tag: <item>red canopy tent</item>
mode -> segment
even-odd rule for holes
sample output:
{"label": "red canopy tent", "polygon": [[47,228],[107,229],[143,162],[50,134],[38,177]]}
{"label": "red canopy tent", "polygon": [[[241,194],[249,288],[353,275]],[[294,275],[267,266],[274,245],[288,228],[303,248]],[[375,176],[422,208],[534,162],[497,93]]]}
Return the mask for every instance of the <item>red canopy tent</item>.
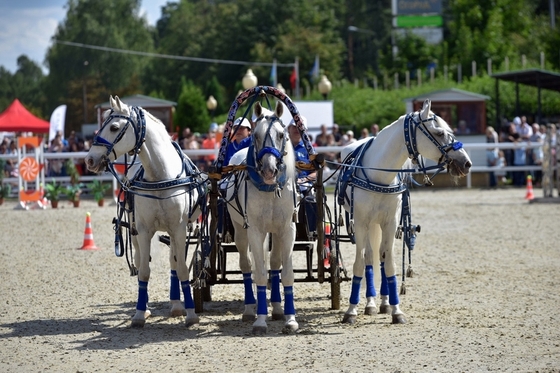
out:
{"label": "red canopy tent", "polygon": [[11,132],[23,132],[44,133],[48,133],[50,128],[50,122],[39,118],[35,116],[31,113],[22,105],[18,99],[15,99],[9,107],[5,111],[0,114],[0,131]]}

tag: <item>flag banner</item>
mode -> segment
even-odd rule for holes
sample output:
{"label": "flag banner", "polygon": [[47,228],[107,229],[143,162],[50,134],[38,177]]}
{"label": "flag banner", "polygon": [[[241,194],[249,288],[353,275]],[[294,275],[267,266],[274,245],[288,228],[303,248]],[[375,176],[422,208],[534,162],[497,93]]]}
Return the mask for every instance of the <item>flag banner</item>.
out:
{"label": "flag banner", "polygon": [[57,132],[60,131],[64,139],[65,119],[67,105],[60,105],[55,109],[51,115],[50,120],[49,141],[49,145],[56,135]]}
{"label": "flag banner", "polygon": [[290,81],[291,87],[292,90],[296,89],[297,79],[297,73],[296,68],[295,66],[290,77]]}
{"label": "flag banner", "polygon": [[309,73],[310,78],[312,82],[318,82],[319,78],[320,71],[320,67],[319,56],[317,55],[316,54],[314,64],[312,68]]}
{"label": "flag banner", "polygon": [[276,61],[275,59],[271,68],[270,75],[269,79],[272,86],[276,86],[277,78],[277,68]]}

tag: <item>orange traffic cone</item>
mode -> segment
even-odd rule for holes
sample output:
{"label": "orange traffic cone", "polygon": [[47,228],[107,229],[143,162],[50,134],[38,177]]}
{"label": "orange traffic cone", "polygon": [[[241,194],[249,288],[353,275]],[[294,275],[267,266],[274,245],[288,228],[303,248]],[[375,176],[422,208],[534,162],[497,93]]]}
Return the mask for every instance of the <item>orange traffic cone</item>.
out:
{"label": "orange traffic cone", "polygon": [[529,200],[533,200],[534,199],[534,195],[532,181],[532,176],[530,175],[527,176],[526,187],[526,195],[525,199]]}
{"label": "orange traffic cone", "polygon": [[99,249],[95,244],[93,239],[93,235],[91,223],[91,214],[88,212],[86,215],[86,225],[84,234],[84,238],[83,245],[80,250],[95,250]]}
{"label": "orange traffic cone", "polygon": [[331,232],[331,228],[330,223],[326,223],[324,229],[325,238],[324,249],[325,254],[324,261],[324,268],[329,269],[330,267],[330,238],[326,238],[326,236],[330,236]]}

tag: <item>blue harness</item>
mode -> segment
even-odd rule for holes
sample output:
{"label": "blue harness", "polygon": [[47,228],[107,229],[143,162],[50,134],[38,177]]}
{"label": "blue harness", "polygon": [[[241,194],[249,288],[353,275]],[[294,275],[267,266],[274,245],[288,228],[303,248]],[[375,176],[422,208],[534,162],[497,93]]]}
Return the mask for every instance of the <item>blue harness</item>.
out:
{"label": "blue harness", "polygon": [[[139,107],[132,107],[131,111],[135,118],[111,112],[99,131],[99,133],[116,118],[126,119],[126,123],[117,135],[114,141],[110,142],[97,134],[93,140],[93,145],[102,146],[107,148],[106,154],[107,158],[112,152],[116,159],[116,154],[113,149],[115,144],[122,139],[129,126],[133,128],[136,138],[136,143],[130,153],[133,153],[131,160],[125,155],[125,166],[124,177],[120,179],[113,162],[108,162],[107,169],[119,183],[121,188],[119,195],[120,201],[117,205],[117,217],[113,219],[115,234],[115,254],[120,257],[124,255],[125,251],[131,250],[131,244],[130,235],[138,235],[135,225],[134,196],[140,196],[155,199],[163,199],[171,197],[159,197],[144,193],[141,191],[153,191],[183,187],[180,193],[189,193],[190,198],[192,198],[190,191],[197,189],[198,193],[197,201],[190,200],[190,209],[188,213],[189,219],[197,207],[201,209],[203,215],[207,215],[206,192],[207,178],[198,169],[191,159],[187,157],[177,143],[172,141],[175,150],[182,161],[182,168],[180,173],[173,179],[158,181],[145,181],[144,176],[144,166],[140,167],[133,177],[127,179],[126,175],[135,162],[141,147],[145,141],[146,125],[143,109]],[[121,227],[128,228],[127,241],[123,240],[123,235]],[[126,221],[125,211],[132,214],[131,222]],[[134,269],[129,260],[129,266],[132,276]]]}

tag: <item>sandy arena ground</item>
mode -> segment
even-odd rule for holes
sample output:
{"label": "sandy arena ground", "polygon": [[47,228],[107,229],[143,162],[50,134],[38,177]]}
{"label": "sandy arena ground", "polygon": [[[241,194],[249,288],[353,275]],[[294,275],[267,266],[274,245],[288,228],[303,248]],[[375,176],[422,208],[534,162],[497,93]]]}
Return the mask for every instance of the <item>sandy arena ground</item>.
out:
{"label": "sandy arena ground", "polygon": [[[99,209],[93,201],[82,201],[82,207],[73,208],[66,202],[57,210],[15,210],[15,201],[0,206],[0,300],[0,372],[7,372],[298,372],[560,372],[560,366],[560,228],[559,204],[526,202],[524,189],[478,190],[432,190],[412,192],[413,223],[422,225],[413,256],[414,277],[407,279],[407,294],[401,297],[401,306],[408,320],[406,325],[390,325],[390,315],[360,316],[354,326],[340,323],[348,302],[350,282],[342,283],[341,310],[330,310],[330,285],[314,283],[297,283],[294,288],[300,331],[295,335],[281,334],[282,322],[270,320],[268,336],[252,337],[250,324],[241,321],[243,291],[241,285],[217,285],[212,288],[213,302],[205,303],[200,325],[187,329],[182,318],[168,318],[168,248],[156,241],[152,255],[150,293],[152,316],[141,330],[129,328],[136,301],[137,279],[130,276],[125,258],[116,257],[113,250],[114,238],[111,221],[117,209],[111,204]],[[77,250],[83,245],[86,212],[90,212],[97,251]],[[354,252],[350,244],[341,248],[350,277]],[[295,253],[296,267],[304,268],[304,255]],[[231,255],[232,265],[236,267],[237,255]],[[402,241],[397,241],[397,250],[401,250]],[[539,198],[543,191],[536,189],[535,193]]]}

